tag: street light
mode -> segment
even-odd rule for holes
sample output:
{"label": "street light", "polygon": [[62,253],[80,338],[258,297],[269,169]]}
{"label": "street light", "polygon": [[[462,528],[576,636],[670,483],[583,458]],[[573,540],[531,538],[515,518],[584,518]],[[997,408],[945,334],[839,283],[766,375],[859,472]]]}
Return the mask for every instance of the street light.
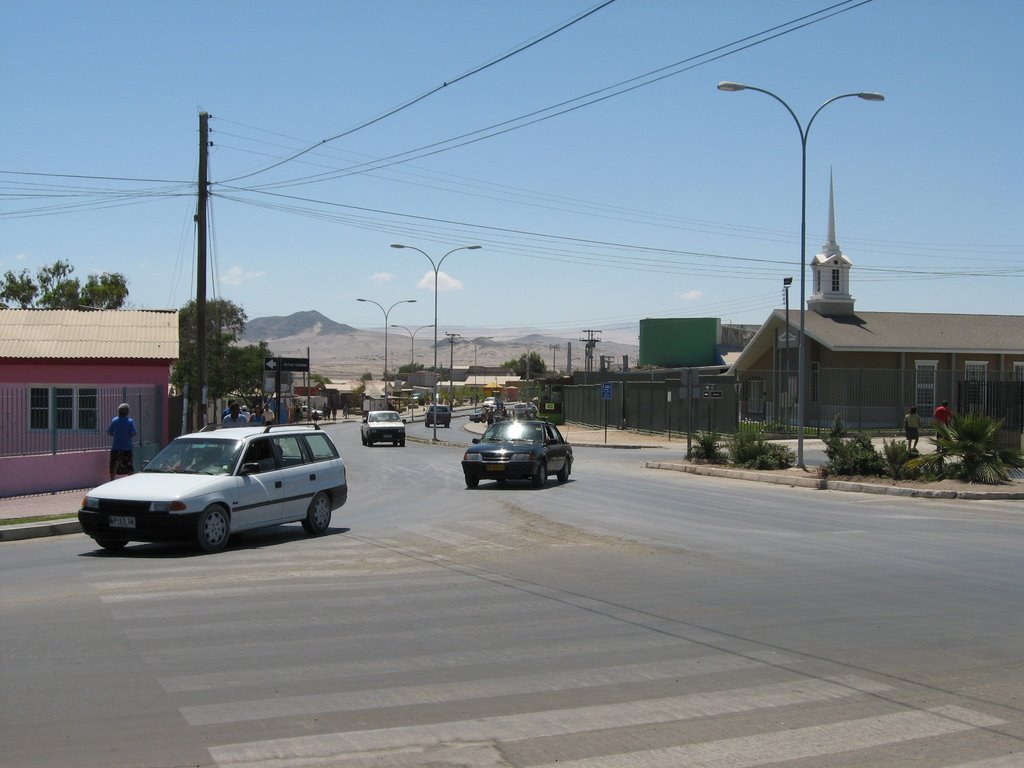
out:
{"label": "street light", "polygon": [[410,336],[411,342],[410,364],[414,369],[415,363],[414,346],[415,336],[419,331],[432,326],[429,324],[418,327],[414,330],[402,325],[393,324],[389,327],[404,329]]}
{"label": "street light", "polygon": [[788,433],[788,396],[791,391],[789,376],[790,354],[790,313],[789,290],[794,279],[790,276],[786,276],[784,280],[785,330],[785,340],[784,381],[785,386],[783,398],[784,405],[783,408],[784,424]]}
{"label": "street light", "polygon": [[[472,250],[481,249],[481,245],[470,245],[457,247],[447,252],[435,263],[429,254],[417,247],[397,243],[391,244],[391,248],[415,250],[425,256],[431,264],[434,274],[434,350],[433,369],[434,373],[432,402],[437,405],[437,353],[438,289],[438,274],[443,261],[454,252],[461,250]],[[437,421],[435,417],[433,424],[433,439],[437,441]]]}
{"label": "street light", "polygon": [[806,301],[805,297],[806,275],[806,196],[807,138],[812,124],[817,116],[826,106],[840,99],[855,97],[869,101],[885,101],[882,94],[871,92],[856,92],[837,95],[823,102],[812,115],[805,128],[791,107],[781,98],[770,91],[758,87],[727,81],[718,83],[718,90],[729,92],[748,90],[760,92],[776,100],[787,110],[796,123],[801,140],[802,160],[801,176],[802,180],[801,199],[800,270],[800,331],[798,343],[798,411],[797,415],[798,431],[797,464],[800,468],[805,468],[804,457],[804,443],[806,408],[806,360],[805,319]]}
{"label": "street light", "polygon": [[363,298],[357,298],[357,302],[363,302],[375,304],[384,313],[385,323],[385,329],[384,368],[383,376],[384,382],[384,393],[386,404],[388,397],[388,370],[388,319],[390,312],[394,307],[404,303],[416,303],[417,300],[402,300],[395,302],[386,310],[382,305],[375,301]]}

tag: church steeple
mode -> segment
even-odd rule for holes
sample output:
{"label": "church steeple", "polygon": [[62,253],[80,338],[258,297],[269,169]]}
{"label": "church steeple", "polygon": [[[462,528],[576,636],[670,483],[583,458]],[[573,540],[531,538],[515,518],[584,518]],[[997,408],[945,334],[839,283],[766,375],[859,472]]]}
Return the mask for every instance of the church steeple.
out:
{"label": "church steeple", "polygon": [[811,264],[813,279],[813,292],[807,301],[807,308],[820,314],[829,316],[854,314],[854,300],[849,291],[849,277],[852,264],[844,255],[836,241],[835,226],[834,186],[832,174],[830,170],[829,199],[829,206],[826,243],[822,247],[822,251],[813,258]]}

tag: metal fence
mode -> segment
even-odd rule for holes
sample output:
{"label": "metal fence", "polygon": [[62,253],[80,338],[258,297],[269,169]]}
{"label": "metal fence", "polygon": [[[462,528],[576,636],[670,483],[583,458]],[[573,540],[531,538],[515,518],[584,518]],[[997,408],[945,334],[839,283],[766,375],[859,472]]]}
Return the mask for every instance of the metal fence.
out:
{"label": "metal fence", "polygon": [[[670,371],[588,374],[586,382],[564,387],[565,420],[596,426],[620,427],[660,433],[705,430],[728,434],[736,430],[740,421],[761,422],[770,432],[795,434],[797,425],[796,370],[748,371],[735,376],[700,372],[692,369],[675,369]],[[807,380],[808,400],[805,412],[805,430],[814,436],[828,431],[838,416],[850,430],[900,430],[908,406],[916,404],[925,427],[930,429],[934,407],[947,399],[954,411],[979,413],[1004,421],[1001,443],[1020,446],[1024,421],[1024,382],[1014,380],[1013,375],[989,372],[985,380],[957,380],[946,371],[923,381],[914,369],[846,369],[812,366]]]}
{"label": "metal fence", "polygon": [[151,457],[159,448],[166,396],[157,386],[107,386],[8,384],[0,387],[0,457],[46,455],[110,449],[111,439],[107,434],[106,429],[121,403],[128,403],[138,431],[136,461],[141,462]]}

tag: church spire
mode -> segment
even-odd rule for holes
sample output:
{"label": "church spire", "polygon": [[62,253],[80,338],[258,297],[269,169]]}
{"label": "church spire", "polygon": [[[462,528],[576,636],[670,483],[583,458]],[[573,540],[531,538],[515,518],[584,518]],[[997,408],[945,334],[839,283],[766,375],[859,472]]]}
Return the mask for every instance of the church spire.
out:
{"label": "church spire", "polygon": [[834,190],[832,169],[830,169],[829,201],[827,231],[827,238],[826,242],[823,246],[823,253],[830,255],[841,254],[841,250],[836,242],[835,225]]}
{"label": "church spire", "polygon": [[834,186],[832,174],[830,169],[828,225],[827,223],[827,242],[822,246],[822,250],[811,260],[810,266],[813,277],[813,293],[807,300],[807,309],[825,316],[845,316],[854,314],[854,300],[849,291],[849,281],[852,264],[836,242],[835,225]]}

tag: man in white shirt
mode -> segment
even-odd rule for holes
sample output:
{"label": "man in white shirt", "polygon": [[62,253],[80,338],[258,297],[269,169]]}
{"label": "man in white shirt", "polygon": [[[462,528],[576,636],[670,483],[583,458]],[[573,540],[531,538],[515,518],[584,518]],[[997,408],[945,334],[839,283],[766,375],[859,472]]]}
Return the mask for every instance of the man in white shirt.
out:
{"label": "man in white shirt", "polygon": [[240,404],[233,400],[229,402],[229,414],[222,419],[222,426],[240,426],[248,424],[248,417],[240,411]]}

